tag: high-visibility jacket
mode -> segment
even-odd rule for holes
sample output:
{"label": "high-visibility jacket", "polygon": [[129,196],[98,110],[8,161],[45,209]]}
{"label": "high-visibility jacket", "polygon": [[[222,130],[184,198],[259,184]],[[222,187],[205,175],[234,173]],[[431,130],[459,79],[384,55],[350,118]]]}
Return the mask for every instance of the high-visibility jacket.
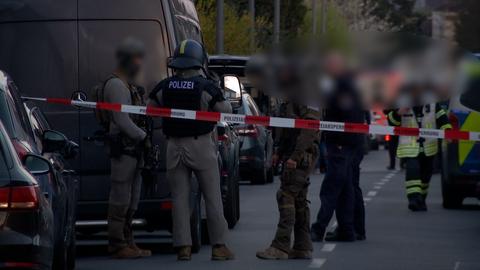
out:
{"label": "high-visibility jacket", "polygon": [[[448,120],[447,113],[440,105],[432,103],[434,104],[428,104],[420,108],[415,112],[412,108],[403,114],[399,114],[397,110],[390,111],[388,114],[389,123],[393,125],[411,128],[420,128],[433,129],[437,128],[446,129],[452,128]],[[416,157],[422,152],[427,156],[432,156],[438,153],[438,140],[435,138],[422,138],[410,136],[400,136],[397,151],[397,155],[399,158],[412,157]]]}

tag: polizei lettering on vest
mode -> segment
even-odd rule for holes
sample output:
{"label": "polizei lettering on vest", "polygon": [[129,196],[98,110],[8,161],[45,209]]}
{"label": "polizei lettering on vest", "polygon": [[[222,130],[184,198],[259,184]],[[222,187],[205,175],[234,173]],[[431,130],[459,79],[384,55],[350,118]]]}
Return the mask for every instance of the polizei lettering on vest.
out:
{"label": "polizei lettering on vest", "polygon": [[170,81],[169,84],[169,88],[172,89],[194,89],[194,82],[192,81]]}

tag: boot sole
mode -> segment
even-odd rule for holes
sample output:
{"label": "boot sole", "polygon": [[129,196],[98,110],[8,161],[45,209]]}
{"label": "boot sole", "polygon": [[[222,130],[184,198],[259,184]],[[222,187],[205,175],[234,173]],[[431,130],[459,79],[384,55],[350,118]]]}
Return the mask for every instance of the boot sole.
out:
{"label": "boot sole", "polygon": [[213,257],[212,255],[211,260],[216,261],[222,261],[233,260],[236,258],[232,257],[219,257],[217,256]]}

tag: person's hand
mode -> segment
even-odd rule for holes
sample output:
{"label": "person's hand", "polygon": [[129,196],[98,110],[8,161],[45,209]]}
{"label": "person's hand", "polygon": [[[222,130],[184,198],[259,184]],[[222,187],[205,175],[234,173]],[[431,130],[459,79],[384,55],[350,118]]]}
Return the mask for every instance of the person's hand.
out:
{"label": "person's hand", "polygon": [[148,136],[144,139],[143,143],[143,147],[148,150],[149,149],[153,148],[152,147],[152,144],[150,138]]}
{"label": "person's hand", "polygon": [[288,159],[286,162],[286,167],[289,169],[295,169],[297,166],[297,162],[291,159]]}
{"label": "person's hand", "polygon": [[277,154],[273,154],[272,157],[272,163],[273,165],[277,165],[279,160],[279,155]]}

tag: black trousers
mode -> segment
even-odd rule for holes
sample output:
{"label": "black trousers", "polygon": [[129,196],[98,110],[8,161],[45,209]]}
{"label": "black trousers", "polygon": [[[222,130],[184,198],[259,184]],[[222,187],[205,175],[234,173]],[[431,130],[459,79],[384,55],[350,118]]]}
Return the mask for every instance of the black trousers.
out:
{"label": "black trousers", "polygon": [[[362,148],[358,146],[353,152],[351,165],[352,167],[352,171],[354,194],[354,228],[355,234],[360,235],[366,235],[365,228],[365,207],[363,197],[363,193],[360,186],[360,165],[362,161],[364,156],[364,152]],[[339,233],[343,230],[339,222]],[[338,213],[337,215],[337,221],[338,219]]]}
{"label": "black trousers", "polygon": [[390,141],[388,141],[388,146],[389,158],[390,162],[389,163],[389,167],[394,168],[395,168],[396,162],[396,153],[398,146],[399,139],[398,136],[391,136]]}
{"label": "black trousers", "polygon": [[413,197],[421,195],[426,197],[428,193],[429,185],[433,172],[433,168],[434,156],[430,157],[425,156],[422,152],[417,157],[413,158],[405,158],[406,166],[405,182],[406,188],[406,192],[408,197]]}
{"label": "black trousers", "polygon": [[[361,151],[361,148],[357,149],[357,147],[342,146],[327,144],[327,171],[321,187],[320,195],[321,207],[318,213],[316,222],[312,225],[312,229],[319,233],[325,231],[335,211],[341,233],[348,237],[354,237],[355,232],[354,219],[356,195],[356,191],[354,183],[354,163],[356,151]],[[363,206],[363,196],[362,199],[362,208]],[[357,191],[361,192],[359,187]],[[359,213],[362,211],[359,207]]]}

